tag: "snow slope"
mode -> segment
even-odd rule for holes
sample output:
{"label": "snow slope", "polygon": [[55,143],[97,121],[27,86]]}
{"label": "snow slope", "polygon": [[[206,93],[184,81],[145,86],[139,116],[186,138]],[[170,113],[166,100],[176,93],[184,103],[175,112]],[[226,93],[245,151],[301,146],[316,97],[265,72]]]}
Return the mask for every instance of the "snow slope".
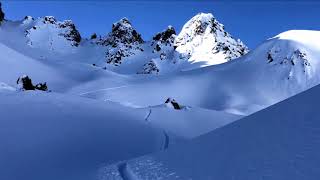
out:
{"label": "snow slope", "polygon": [[187,139],[194,138],[242,117],[221,112],[207,111],[199,109],[191,109],[180,112],[162,107],[153,107],[149,109],[132,109],[110,102],[103,102],[74,96],[36,91],[17,92],[14,87],[1,83],[0,90],[0,170],[1,168],[0,179],[14,180],[19,179],[32,179],[36,180],[47,179],[85,180],[94,179],[101,166],[155,152],[165,149],[172,145]]}
{"label": "snow slope", "polygon": [[251,180],[264,179],[281,180],[285,179],[296,180],[306,179],[311,180],[317,180],[320,175],[319,167],[320,155],[320,131],[319,112],[318,110],[319,102],[315,99],[319,97],[320,85],[307,91],[252,115],[186,143],[177,145],[172,147],[165,152],[149,155],[133,160],[122,162],[126,164],[126,171],[118,171],[116,166],[109,166],[101,169],[100,179],[120,179],[119,176],[125,172],[129,172],[138,179],[147,179],[151,180],[162,179],[196,179],[209,180],[213,179],[236,180]]}
{"label": "snow slope", "polygon": [[[150,41],[145,42],[127,19],[123,19],[113,25],[112,31],[105,37],[86,39],[81,37],[72,21],[58,21],[49,16],[35,19],[28,16],[20,21],[2,21],[0,29],[0,179],[54,179],[78,180],[96,178],[97,171],[101,170],[102,179],[118,178],[127,179],[136,179],[141,176],[153,178],[159,175],[164,179],[185,175],[179,161],[169,166],[153,158],[163,158],[163,162],[167,162],[166,155],[157,155],[128,163],[124,160],[166,149],[182,141],[189,140],[209,132],[220,128],[241,118],[285,99],[319,84],[320,31],[288,31],[268,40],[256,49],[247,54],[247,49],[243,43],[234,39],[212,15],[200,13],[190,20],[178,35],[171,26],[159,33]],[[36,83],[47,82],[50,93],[16,91],[16,80],[25,73]],[[163,103],[169,98],[174,98],[183,108],[179,111]],[[205,164],[205,168],[196,171],[196,174],[186,174],[186,177],[207,178],[203,171],[212,166]],[[124,161],[114,166],[99,168],[119,161]],[[254,137],[246,127],[244,135]],[[196,149],[194,154],[201,153],[202,149]],[[230,140],[230,146],[239,142]],[[179,145],[171,151],[177,153]],[[266,123],[265,131],[271,127]],[[194,141],[201,145],[201,139]],[[208,65],[215,65],[203,68],[198,68]],[[235,138],[242,138],[240,133]],[[191,141],[190,150],[194,149]],[[136,172],[143,167],[144,171]]]}
{"label": "snow slope", "polygon": [[296,30],[283,33],[267,41],[251,52],[243,57],[228,63],[185,72],[172,76],[161,76],[157,78],[146,78],[142,80],[118,89],[110,90],[96,94],[91,94],[90,97],[98,98],[107,98],[112,101],[119,102],[137,107],[143,107],[160,104],[169,97],[173,97],[183,104],[191,106],[228,112],[245,115],[255,112],[314,86],[320,83],[320,73],[319,58],[320,46],[316,43],[320,41],[320,31],[308,31]]}
{"label": "snow slope", "polygon": [[95,178],[96,169],[105,163],[109,163],[118,161],[161,150],[165,141],[164,135],[162,130],[150,127],[144,120],[145,112],[127,108],[111,103],[101,102],[93,100],[51,93],[31,92],[17,92],[11,89],[4,91],[0,91],[0,163],[0,179],[14,180],[25,179],[41,180],[45,179],[49,180],[66,179],[86,180]]}

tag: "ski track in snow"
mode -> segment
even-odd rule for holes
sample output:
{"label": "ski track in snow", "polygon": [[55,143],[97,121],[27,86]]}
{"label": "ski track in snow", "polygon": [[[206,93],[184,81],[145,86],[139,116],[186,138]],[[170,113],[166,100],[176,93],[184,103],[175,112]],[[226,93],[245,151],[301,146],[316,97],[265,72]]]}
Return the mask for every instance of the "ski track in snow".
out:
{"label": "ski track in snow", "polygon": [[146,117],[145,116],[145,121],[149,122],[147,121],[149,121],[149,117],[150,117],[152,113],[152,109],[149,109],[149,111]]}
{"label": "ski track in snow", "polygon": [[133,173],[131,169],[129,168],[127,163],[125,162],[118,164],[117,169],[118,167],[118,171],[120,175],[123,180],[138,180],[138,179]]}
{"label": "ski track in snow", "polygon": [[92,91],[86,92],[79,94],[80,96],[84,96],[89,94],[98,92],[112,90],[124,88],[129,86],[117,86],[119,87],[115,87],[102,89]]}
{"label": "ski track in snow", "polygon": [[168,149],[170,141],[170,137],[169,136],[166,132],[165,130],[164,133],[165,139],[163,149],[164,150]]}

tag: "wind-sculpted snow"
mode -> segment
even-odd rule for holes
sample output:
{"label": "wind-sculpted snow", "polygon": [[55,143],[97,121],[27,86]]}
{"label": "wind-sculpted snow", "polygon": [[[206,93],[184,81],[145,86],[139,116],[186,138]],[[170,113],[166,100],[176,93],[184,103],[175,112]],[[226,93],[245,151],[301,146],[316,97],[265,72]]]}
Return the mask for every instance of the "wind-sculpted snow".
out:
{"label": "wind-sculpted snow", "polygon": [[[320,131],[319,112],[318,108],[319,102],[314,99],[319,97],[320,85],[305,92],[236,122],[214,131],[189,142],[171,147],[167,151],[158,153],[133,160],[127,161],[127,165],[134,169],[134,174],[140,179],[158,180],[159,179],[197,179],[206,180],[217,179],[232,180],[236,179],[241,180],[251,180],[264,179],[281,180],[285,179],[296,180],[306,179],[311,180],[317,180],[320,175],[319,167],[320,155]],[[102,177],[107,176],[111,179],[113,179],[109,170],[114,166],[109,166],[104,168],[100,175]]]}

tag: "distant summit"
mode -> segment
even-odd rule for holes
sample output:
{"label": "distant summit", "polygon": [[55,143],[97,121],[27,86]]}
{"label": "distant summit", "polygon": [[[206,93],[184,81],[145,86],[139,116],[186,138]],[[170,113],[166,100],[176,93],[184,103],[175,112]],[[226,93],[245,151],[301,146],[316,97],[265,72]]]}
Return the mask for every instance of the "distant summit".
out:
{"label": "distant summit", "polygon": [[200,63],[204,65],[202,66],[220,64],[234,59],[240,57],[248,52],[248,48],[239,40],[234,39],[229,33],[225,31],[224,25],[223,25],[216,20],[212,14],[199,13],[186,23],[183,27],[180,33],[176,38],[175,43],[176,50],[180,53],[192,63]]}
{"label": "distant summit", "polygon": [[143,49],[139,46],[144,43],[144,41],[139,33],[135,30],[130,22],[127,18],[124,18],[119,21],[113,24],[112,26],[112,30],[107,36],[103,38],[99,41],[96,43],[98,44],[109,47],[106,53],[106,59],[107,63],[112,64],[118,66],[122,63],[122,60],[126,57],[128,57],[136,54],[135,51],[143,51]]}

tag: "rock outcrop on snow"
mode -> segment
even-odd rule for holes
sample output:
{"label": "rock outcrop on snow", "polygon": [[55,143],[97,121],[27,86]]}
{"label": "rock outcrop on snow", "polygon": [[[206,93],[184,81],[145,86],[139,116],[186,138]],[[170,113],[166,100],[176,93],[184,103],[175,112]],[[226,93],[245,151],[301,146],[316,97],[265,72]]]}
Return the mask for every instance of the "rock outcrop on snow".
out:
{"label": "rock outcrop on snow", "polygon": [[4,19],[5,18],[5,14],[2,9],[2,5],[0,1],[0,25],[1,23]]}
{"label": "rock outcrop on snow", "polygon": [[46,82],[44,83],[39,83],[34,86],[30,77],[26,75],[22,75],[24,76],[19,77],[16,83],[17,83],[18,87],[18,89],[24,91],[33,90],[48,91],[48,88]]}
{"label": "rock outcrop on snow", "polygon": [[175,99],[169,98],[165,101],[165,103],[167,106],[172,108],[176,110],[181,110],[183,108]]}
{"label": "rock outcrop on snow", "polygon": [[159,74],[159,70],[160,71],[156,64],[154,60],[149,61],[148,63],[144,64],[143,69],[136,74],[155,74],[155,75]]}

